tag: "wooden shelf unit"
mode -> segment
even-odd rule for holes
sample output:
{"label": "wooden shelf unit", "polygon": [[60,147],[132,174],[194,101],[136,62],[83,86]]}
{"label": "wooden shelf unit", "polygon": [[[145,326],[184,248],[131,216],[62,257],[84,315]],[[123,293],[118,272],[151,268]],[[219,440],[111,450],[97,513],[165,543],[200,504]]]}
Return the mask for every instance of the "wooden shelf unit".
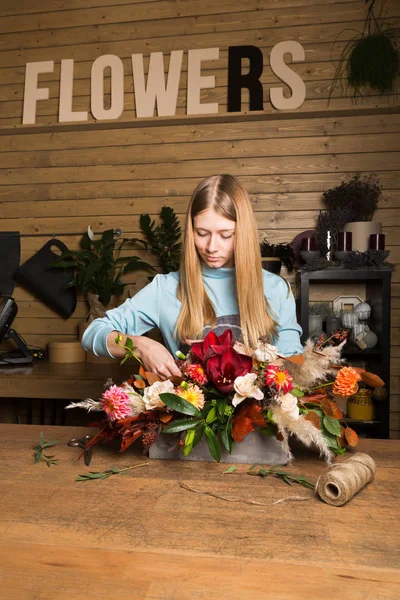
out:
{"label": "wooden shelf unit", "polygon": [[378,343],[375,348],[362,350],[350,342],[348,348],[344,347],[343,356],[348,362],[364,360],[367,368],[378,375],[384,380],[388,395],[384,401],[375,402],[376,418],[372,421],[363,421],[351,420],[352,427],[359,432],[365,433],[370,437],[389,438],[390,388],[390,322],[391,300],[391,269],[367,269],[353,270],[341,268],[328,268],[328,269],[309,272],[298,272],[300,283],[300,321],[303,331],[303,342],[309,337],[309,309],[310,285],[333,283],[341,284],[338,293],[345,293],[345,284],[358,283],[365,283],[366,292],[365,300],[371,307],[371,315],[368,321],[370,327],[378,336]]}

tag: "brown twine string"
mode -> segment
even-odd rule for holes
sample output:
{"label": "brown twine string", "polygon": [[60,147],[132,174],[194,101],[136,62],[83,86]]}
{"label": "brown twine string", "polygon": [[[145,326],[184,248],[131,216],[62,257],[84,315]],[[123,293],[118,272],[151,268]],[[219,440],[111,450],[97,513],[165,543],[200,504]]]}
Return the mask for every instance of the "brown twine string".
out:
{"label": "brown twine string", "polygon": [[315,493],[328,504],[335,506],[341,506],[347,502],[369,482],[373,480],[376,472],[376,465],[373,459],[368,455],[364,453],[355,453],[354,455],[342,463],[339,463],[329,466],[319,478],[316,484]]}
{"label": "brown twine string", "polygon": [[246,503],[247,504],[262,506],[269,506],[277,504],[288,500],[293,501],[307,501],[311,499],[311,497],[295,496],[290,496],[283,498],[271,503],[266,503],[260,502],[253,500],[248,500],[235,497],[228,497],[220,495],[210,491],[203,491],[195,489],[182,482],[178,482],[182,488],[192,492],[211,496],[225,501],[232,502]]}
{"label": "brown twine string", "polygon": [[341,506],[347,502],[368,483],[373,480],[376,472],[376,465],[374,460],[368,455],[364,453],[355,453],[354,455],[342,463],[331,465],[327,467],[316,483],[314,495],[310,496],[288,496],[271,503],[266,503],[253,500],[248,500],[235,497],[229,497],[220,495],[210,491],[204,491],[193,488],[183,482],[179,482],[180,487],[192,492],[204,495],[208,495],[221,500],[237,503],[243,503],[260,506],[272,506],[287,501],[309,501],[317,494],[328,504],[335,506]]}

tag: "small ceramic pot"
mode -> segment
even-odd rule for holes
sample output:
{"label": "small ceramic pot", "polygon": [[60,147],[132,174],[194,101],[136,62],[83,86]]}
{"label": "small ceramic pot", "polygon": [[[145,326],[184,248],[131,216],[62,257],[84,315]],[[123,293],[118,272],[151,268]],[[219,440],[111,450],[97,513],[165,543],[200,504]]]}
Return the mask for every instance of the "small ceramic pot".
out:
{"label": "small ceramic pot", "polygon": [[326,319],[326,332],[329,338],[335,331],[341,329],[342,325],[342,319],[339,317],[332,316],[328,316]]}
{"label": "small ceramic pot", "polygon": [[361,420],[374,420],[375,413],[372,398],[372,391],[365,388],[361,388],[357,393],[352,396],[348,398],[347,405],[347,414],[349,418]]}

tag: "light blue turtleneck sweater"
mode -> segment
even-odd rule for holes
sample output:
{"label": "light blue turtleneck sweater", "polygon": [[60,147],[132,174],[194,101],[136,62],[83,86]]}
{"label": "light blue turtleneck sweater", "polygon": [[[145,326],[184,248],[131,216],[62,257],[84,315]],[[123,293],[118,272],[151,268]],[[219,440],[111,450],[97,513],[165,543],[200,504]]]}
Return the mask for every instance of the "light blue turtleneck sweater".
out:
{"label": "light blue turtleneck sweater", "polygon": [[[173,335],[181,304],[177,297],[178,273],[174,272],[166,275],[159,274],[144,288],[117,308],[108,311],[104,317],[93,321],[83,335],[82,344],[85,349],[93,351],[97,355],[111,356],[107,346],[107,336],[114,330],[131,335],[142,335],[154,327],[158,327],[162,333],[167,347],[173,355],[181,347]],[[295,305],[293,296],[285,281],[281,277],[263,270],[264,292],[278,323],[278,338],[273,341],[280,354],[288,356],[304,351],[300,342],[301,329],[296,320]],[[236,339],[240,339],[240,330],[234,268],[213,269],[203,265],[203,279],[206,290],[216,312],[217,324],[214,329],[218,335],[229,326],[233,331]],[[205,328],[200,337],[203,337],[209,328]]]}

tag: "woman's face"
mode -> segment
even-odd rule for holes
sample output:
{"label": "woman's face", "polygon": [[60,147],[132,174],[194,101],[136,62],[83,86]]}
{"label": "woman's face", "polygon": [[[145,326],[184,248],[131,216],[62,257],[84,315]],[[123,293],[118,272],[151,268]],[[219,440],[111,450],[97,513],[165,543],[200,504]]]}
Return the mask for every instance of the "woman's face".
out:
{"label": "woman's face", "polygon": [[193,220],[194,238],[196,248],[200,257],[208,267],[214,268],[229,267],[234,267],[234,244],[236,223],[219,214],[214,208],[210,208],[198,214]]}

